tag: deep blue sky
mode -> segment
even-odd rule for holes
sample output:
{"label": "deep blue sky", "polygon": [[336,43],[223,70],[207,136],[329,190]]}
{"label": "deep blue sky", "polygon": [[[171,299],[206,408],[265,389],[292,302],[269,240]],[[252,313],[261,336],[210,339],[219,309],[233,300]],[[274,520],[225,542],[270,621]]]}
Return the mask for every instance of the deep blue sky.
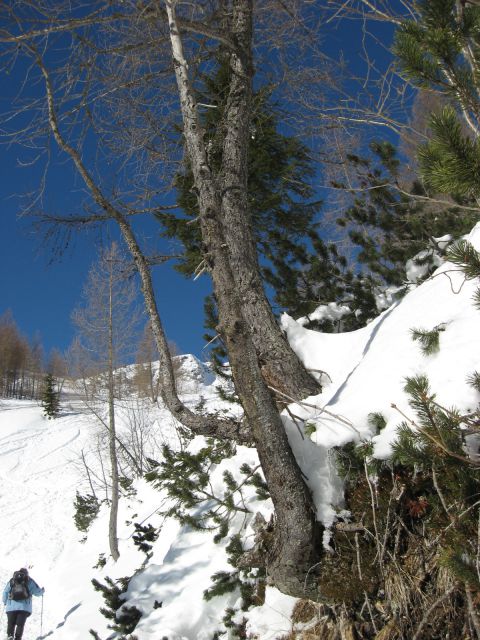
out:
{"label": "deep blue sky", "polygon": [[[43,245],[42,238],[33,230],[30,220],[17,217],[21,212],[22,200],[13,194],[21,194],[37,185],[38,177],[35,170],[19,166],[19,162],[24,156],[22,149],[0,147],[1,172],[0,197],[1,214],[0,223],[0,315],[10,308],[20,330],[30,339],[38,331],[47,354],[51,348],[67,349],[75,332],[70,320],[72,310],[80,301],[82,288],[91,264],[96,260],[98,243],[95,237],[89,234],[79,234],[63,257],[52,262],[51,250]],[[203,297],[208,289],[208,282],[205,276],[195,282],[187,281],[176,273],[168,264],[154,269],[154,280],[158,296],[158,303],[169,339],[175,341],[182,352],[191,352],[201,357],[204,344],[202,336]],[[59,185],[63,177],[61,171],[51,176],[50,200],[53,206],[60,208],[65,199],[62,189],[58,188],[58,199],[54,196],[56,181]],[[149,224],[148,231],[151,236],[156,234],[155,224]],[[165,246],[165,252],[172,248]]]}
{"label": "deep blue sky", "polygon": [[[29,338],[39,333],[46,352],[54,347],[65,350],[72,341],[74,331],[70,318],[73,308],[80,302],[81,291],[89,269],[97,254],[95,239],[92,235],[80,235],[61,259],[52,262],[50,248],[42,246],[42,239],[37,237],[29,221],[18,217],[22,210],[22,200],[16,196],[37,189],[40,179],[39,168],[21,165],[33,157],[32,153],[19,148],[0,145],[1,176],[0,181],[0,315],[10,308],[20,330]],[[177,344],[181,352],[190,352],[203,357],[203,299],[210,286],[205,275],[195,282],[188,281],[176,274],[168,263],[155,269],[154,280],[158,298],[158,304],[168,337]],[[63,160],[61,164],[55,163],[49,177],[45,206],[59,213],[77,205],[83,198],[73,177],[75,173],[70,162]],[[360,66],[361,42],[358,22],[343,24],[339,31],[333,29],[326,50],[337,55],[340,48],[347,46],[351,63],[356,67]],[[21,67],[8,76],[1,75],[0,109],[8,108],[8,102],[17,90],[22,71]],[[155,225],[149,222],[144,231],[162,253],[170,253],[173,249],[160,242]],[[391,38],[391,28],[381,27],[387,35],[383,40],[386,45]],[[357,37],[345,39],[345,28],[355,32]]]}

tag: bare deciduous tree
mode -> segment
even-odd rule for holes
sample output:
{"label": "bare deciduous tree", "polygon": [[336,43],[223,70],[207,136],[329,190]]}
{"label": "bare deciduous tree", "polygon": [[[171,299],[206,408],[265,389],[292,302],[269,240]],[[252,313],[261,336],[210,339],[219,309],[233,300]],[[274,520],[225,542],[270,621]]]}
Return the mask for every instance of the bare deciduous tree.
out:
{"label": "bare deciduous tree", "polygon": [[139,316],[136,300],[137,293],[134,282],[126,278],[127,265],[117,246],[114,242],[110,247],[102,252],[97,264],[91,268],[84,291],[84,305],[75,310],[72,317],[79,334],[84,352],[88,354],[86,359],[90,364],[90,377],[95,377],[97,390],[106,392],[106,398],[108,405],[109,454],[111,471],[111,499],[109,529],[109,537],[110,549],[113,559],[117,560],[119,556],[117,529],[119,486],[116,425],[115,420],[116,382],[116,368],[125,363],[125,351],[131,349],[132,338],[138,328]]}
{"label": "bare deciduous tree", "polygon": [[43,350],[38,340],[31,344],[20,332],[9,310],[0,317],[0,396],[6,397],[29,398],[36,399],[40,398],[43,375]]}

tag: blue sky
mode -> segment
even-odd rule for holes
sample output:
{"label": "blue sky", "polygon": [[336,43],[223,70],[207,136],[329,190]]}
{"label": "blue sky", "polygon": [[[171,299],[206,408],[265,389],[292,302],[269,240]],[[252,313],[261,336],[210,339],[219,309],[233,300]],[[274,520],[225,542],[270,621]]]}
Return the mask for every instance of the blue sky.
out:
{"label": "blue sky", "polygon": [[[24,156],[23,149],[0,146],[0,157],[2,170],[0,188],[0,315],[10,309],[21,332],[30,338],[39,333],[46,352],[55,347],[65,350],[71,342],[75,332],[69,317],[73,309],[80,301],[82,289],[92,262],[96,261],[98,241],[92,234],[79,234],[72,245],[61,258],[53,260],[51,249],[44,245],[42,238],[34,229],[28,219],[18,217],[22,210],[22,200],[14,194],[21,194],[37,186],[39,177],[35,169],[20,166],[20,162]],[[209,287],[206,275],[195,282],[186,280],[175,272],[168,263],[155,269],[154,280],[158,296],[158,303],[169,339],[175,341],[182,352],[191,352],[202,358],[203,337],[203,298]],[[60,208],[67,199],[61,187],[64,180],[63,169],[59,168],[50,178],[49,201],[54,208]],[[148,230],[150,235],[156,235],[156,226],[151,223]],[[165,252],[171,248],[165,245]]]}
{"label": "blue sky", "polygon": [[[99,239],[93,232],[76,233],[63,255],[52,260],[52,245],[45,245],[42,235],[33,228],[31,219],[21,215],[27,201],[20,196],[30,193],[38,193],[46,158],[45,149],[23,147],[5,144],[6,140],[3,136],[0,141],[0,316],[10,309],[20,331],[31,340],[38,333],[47,355],[53,347],[65,351],[74,339],[74,328],[70,320],[73,309],[81,300],[81,294],[90,266],[98,257]],[[180,351],[204,358],[203,300],[210,287],[208,276],[203,276],[194,283],[174,272],[171,261],[155,268],[152,275],[157,293],[157,302],[168,338],[177,344]],[[50,157],[49,170],[40,208],[56,214],[81,213],[86,199],[84,186],[77,174],[71,161],[61,154],[52,141],[49,151]],[[7,114],[21,87],[22,94],[32,98],[44,98],[44,85],[34,73],[28,74],[28,65],[20,57],[7,75],[1,72],[0,115]],[[149,244],[162,254],[172,254],[173,248],[159,237],[157,223],[146,219],[137,230],[148,235]],[[17,121],[0,123],[0,133],[26,125],[31,117],[26,113]],[[26,84],[21,85],[25,77],[29,77]],[[87,148],[87,152],[93,156],[93,150]],[[117,239],[113,230],[111,239]]]}
{"label": "blue sky", "polygon": [[[22,200],[17,196],[38,188],[41,173],[39,166],[22,166],[24,162],[31,160],[36,152],[0,145],[0,158],[2,170],[0,181],[0,315],[10,308],[20,330],[31,339],[38,331],[47,354],[53,346],[65,351],[75,334],[70,318],[72,310],[80,300],[82,287],[91,264],[96,258],[98,245],[93,235],[79,235],[60,259],[52,260],[51,248],[43,246],[42,238],[36,234],[29,221],[18,217],[22,210]],[[206,275],[195,282],[185,280],[172,269],[171,263],[155,268],[154,279],[160,312],[169,338],[177,344],[181,352],[190,352],[203,357],[203,297],[210,287]],[[51,210],[60,213],[73,208],[77,210],[84,197],[69,160],[54,158],[43,203]],[[21,66],[9,76],[1,75],[2,93],[0,109],[8,108],[8,102],[14,95],[25,68]],[[145,223],[145,232],[156,249],[163,253],[171,253],[173,248],[158,237],[157,226],[150,221]],[[341,46],[345,46],[344,31],[333,31],[327,49],[338,51]],[[361,44],[354,39],[348,42],[352,62],[358,66]],[[26,89],[34,93],[40,89],[34,84]],[[388,36],[383,39],[386,44],[391,37],[391,30],[387,28]]]}

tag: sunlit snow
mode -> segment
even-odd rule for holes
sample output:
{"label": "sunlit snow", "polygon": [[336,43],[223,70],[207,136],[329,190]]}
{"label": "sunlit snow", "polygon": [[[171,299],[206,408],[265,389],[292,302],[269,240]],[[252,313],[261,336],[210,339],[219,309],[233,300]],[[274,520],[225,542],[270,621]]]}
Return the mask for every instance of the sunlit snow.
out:
{"label": "sunlit snow", "polygon": [[[0,534],[2,553],[0,578],[5,584],[14,570],[26,565],[37,582],[46,589],[43,605],[38,597],[34,601],[34,612],[26,626],[25,640],[41,636],[59,640],[87,640],[91,628],[103,639],[116,637],[98,610],[104,599],[91,587],[91,579],[105,580],[134,575],[127,593],[127,604],[138,607],[143,615],[134,633],[141,640],[211,640],[215,631],[222,630],[223,609],[235,606],[240,594],[234,593],[206,602],[202,596],[214,572],[228,568],[224,542],[215,545],[210,534],[193,531],[159,515],[167,497],[143,480],[136,481],[136,497],[122,499],[119,518],[120,558],[116,564],[108,559],[108,510],[103,508],[84,543],[73,522],[73,502],[77,489],[87,492],[79,454],[90,451],[100,424],[73,395],[64,399],[60,418],[46,421],[36,402],[7,400],[0,401]],[[456,405],[462,411],[475,410],[478,400],[465,378],[480,366],[480,312],[473,307],[471,298],[477,283],[466,280],[454,265],[445,262],[430,279],[408,293],[362,330],[343,334],[322,334],[308,330],[286,315],[281,322],[294,349],[322,381],[323,393],[290,407],[290,412],[316,427],[310,438],[288,417],[284,418],[290,442],[314,495],[318,517],[329,527],[342,507],[342,483],[336,472],[330,449],[347,442],[373,439],[375,456],[388,459],[402,412],[413,417],[403,390],[405,377],[425,373],[441,405]],[[260,640],[272,640],[291,631],[290,614],[295,600],[268,586],[264,606],[242,613],[249,621],[246,630]],[[182,395],[193,407],[203,395],[208,408],[224,406],[215,394],[216,380],[192,357],[181,358],[184,377]],[[179,443],[172,418],[164,408],[149,407],[149,420],[155,427],[156,442]],[[161,529],[149,560],[134,546],[132,522],[149,523]],[[431,329],[442,323],[439,353],[424,356],[411,335],[411,328]],[[255,451],[239,446],[235,457],[219,464],[211,479],[214,486],[226,468],[237,474],[241,463],[258,464]],[[367,421],[370,412],[382,412],[388,424],[378,436]],[[252,493],[246,505],[269,516],[272,504],[257,501]],[[242,528],[246,547],[252,543],[252,529],[239,515],[236,525]],[[480,250],[480,224],[467,238]],[[189,446],[197,449],[204,440],[196,437]],[[107,558],[105,566],[95,568],[102,554]],[[6,630],[4,615],[0,632]]]}

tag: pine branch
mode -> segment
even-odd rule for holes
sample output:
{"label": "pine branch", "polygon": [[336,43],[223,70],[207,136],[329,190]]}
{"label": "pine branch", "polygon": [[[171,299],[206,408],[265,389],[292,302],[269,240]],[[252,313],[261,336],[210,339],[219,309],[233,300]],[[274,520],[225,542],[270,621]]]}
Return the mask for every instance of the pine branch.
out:
{"label": "pine branch", "polygon": [[432,355],[438,352],[440,347],[439,342],[440,331],[445,331],[445,324],[440,324],[429,331],[421,329],[411,329],[412,339],[415,341],[419,341],[421,345],[421,349],[425,356]]}
{"label": "pine branch", "polygon": [[480,278],[480,253],[474,248],[472,244],[465,240],[460,240],[450,247],[447,252],[447,259],[457,265],[461,267],[467,279]]}

